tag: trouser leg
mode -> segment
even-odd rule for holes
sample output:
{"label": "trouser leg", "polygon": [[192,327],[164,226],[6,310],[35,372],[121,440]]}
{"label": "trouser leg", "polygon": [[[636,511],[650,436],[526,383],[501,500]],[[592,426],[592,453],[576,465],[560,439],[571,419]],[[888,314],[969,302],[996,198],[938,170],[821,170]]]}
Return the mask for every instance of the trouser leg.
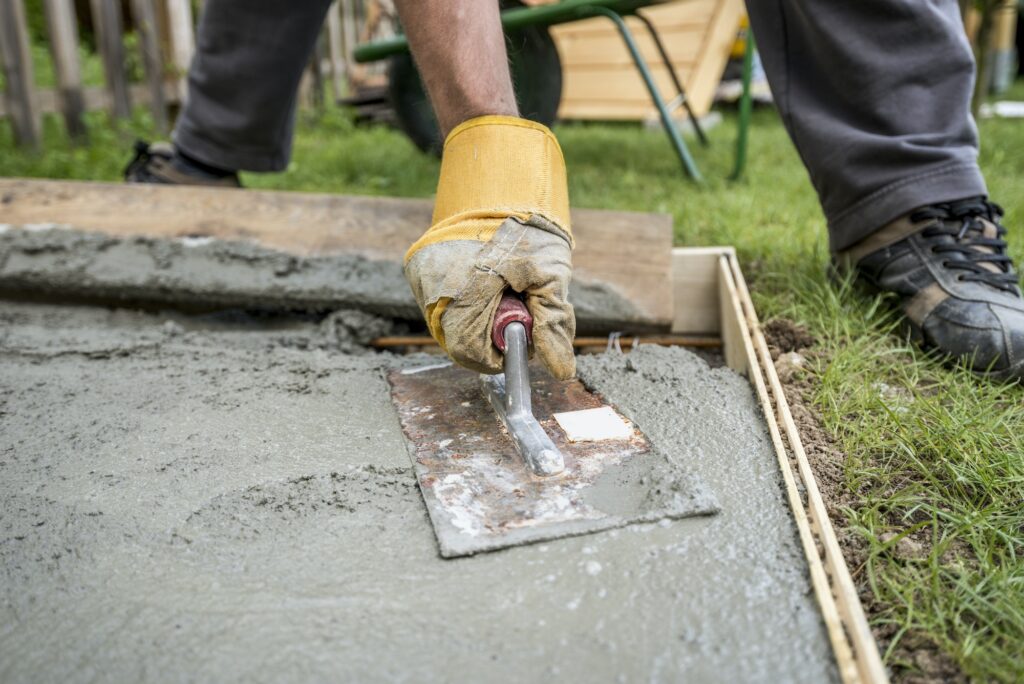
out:
{"label": "trouser leg", "polygon": [[224,169],[258,171],[278,171],[286,168],[290,154],[297,93],[302,74],[315,46],[330,0],[207,0],[203,11],[197,37],[197,51],[188,75],[188,100],[174,131],[174,144],[186,154],[205,163]]}
{"label": "trouser leg", "polygon": [[833,251],[845,249],[899,216],[923,205],[987,194],[977,162],[977,131],[969,110],[975,67],[955,0],[831,0],[747,0],[752,26],[780,114],[816,189],[827,220]]}

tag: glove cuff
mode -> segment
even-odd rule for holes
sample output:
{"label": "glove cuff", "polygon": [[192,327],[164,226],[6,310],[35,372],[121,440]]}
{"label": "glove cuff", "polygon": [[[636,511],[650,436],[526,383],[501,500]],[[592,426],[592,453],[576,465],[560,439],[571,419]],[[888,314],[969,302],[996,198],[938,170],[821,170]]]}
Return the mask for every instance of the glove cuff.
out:
{"label": "glove cuff", "polygon": [[532,215],[539,215],[558,226],[571,238],[569,205],[565,165],[559,144],[551,131],[543,125],[521,118],[501,116],[483,116],[466,121],[453,129],[446,139],[435,204],[432,230],[456,223],[499,220],[515,216],[525,221]]}

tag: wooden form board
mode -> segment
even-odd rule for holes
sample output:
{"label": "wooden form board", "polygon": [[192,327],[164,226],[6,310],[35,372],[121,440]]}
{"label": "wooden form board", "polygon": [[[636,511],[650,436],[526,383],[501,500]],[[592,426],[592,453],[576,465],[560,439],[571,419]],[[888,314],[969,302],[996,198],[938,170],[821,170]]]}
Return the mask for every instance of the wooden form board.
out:
{"label": "wooden form board", "polygon": [[[614,25],[606,17],[593,19],[555,26],[550,29],[559,51],[563,67],[563,90],[559,116],[564,119],[639,120],[655,118],[659,115],[623,41]],[[743,11],[743,0],[683,0],[650,7],[642,11],[655,25],[687,92],[691,105],[698,116],[707,113],[736,37]],[[633,17],[625,19],[651,69],[663,99],[669,102],[676,94],[668,70],[664,67],[653,41],[642,23]]]}
{"label": "wooden form board", "polygon": [[[245,241],[288,254],[307,257],[347,254],[401,264],[405,252],[430,224],[433,201],[425,199],[400,199],[249,190],[16,179],[0,179],[0,224],[19,225],[57,224],[112,236],[165,238],[208,237],[228,241]],[[574,209],[573,230],[578,245],[573,253],[575,282],[607,288],[633,307],[639,329],[667,329],[672,319],[672,220],[668,215]]]}
{"label": "wooden form board", "polygon": [[[857,590],[845,561],[779,379],[734,250],[728,247],[673,250],[675,317],[672,332],[691,333],[690,325],[698,325],[701,332],[720,332],[727,366],[748,378],[757,395],[778,460],[788,501],[792,510],[809,568],[811,580],[842,680],[847,683],[884,684],[888,677],[862,607]],[[714,322],[716,309],[718,327],[710,330],[703,329]]]}

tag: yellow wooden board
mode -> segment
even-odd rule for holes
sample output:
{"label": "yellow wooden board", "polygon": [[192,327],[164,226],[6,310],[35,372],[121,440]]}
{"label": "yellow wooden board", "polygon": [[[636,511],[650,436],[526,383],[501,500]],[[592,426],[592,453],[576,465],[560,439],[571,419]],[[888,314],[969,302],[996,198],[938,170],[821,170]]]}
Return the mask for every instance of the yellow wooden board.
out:
{"label": "yellow wooden board", "polygon": [[[657,117],[657,111],[624,43],[613,23],[604,17],[551,27],[551,32],[558,48],[563,65],[563,90],[559,116],[563,119],[607,120],[643,120]],[[691,106],[699,117],[711,108],[715,89],[728,60],[744,10],[742,0],[683,0],[650,7],[642,11],[654,24],[687,91]],[[676,94],[672,82],[645,27],[636,18],[626,18],[627,22],[645,58],[650,65],[662,97],[669,102]],[[533,0],[530,4],[542,4],[550,0]]]}

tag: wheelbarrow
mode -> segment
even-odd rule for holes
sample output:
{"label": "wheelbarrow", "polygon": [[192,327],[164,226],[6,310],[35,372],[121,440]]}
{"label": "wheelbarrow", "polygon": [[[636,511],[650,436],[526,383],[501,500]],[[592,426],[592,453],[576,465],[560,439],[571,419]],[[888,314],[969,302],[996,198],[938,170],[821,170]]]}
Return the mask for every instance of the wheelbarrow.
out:
{"label": "wheelbarrow", "polygon": [[[663,126],[687,176],[696,182],[702,182],[702,175],[672,115],[683,107],[701,144],[708,145],[708,140],[686,97],[685,90],[654,25],[641,11],[645,7],[662,3],[667,0],[562,0],[556,3],[525,7],[519,0],[503,0],[501,18],[508,41],[509,61],[521,113],[528,118],[549,126],[555,121],[561,97],[562,69],[558,53],[548,27],[602,16],[614,23],[632,58],[659,113]],[[430,104],[410,54],[406,36],[397,36],[357,46],[353,53],[353,59],[361,64],[389,59],[389,95],[399,126],[421,150],[439,153],[442,143]],[[746,42],[744,58],[735,164],[731,178],[740,179],[744,170],[752,100],[750,90],[754,45],[752,34]],[[628,15],[636,17],[649,34],[677,92],[670,102],[664,99],[625,19]]]}

